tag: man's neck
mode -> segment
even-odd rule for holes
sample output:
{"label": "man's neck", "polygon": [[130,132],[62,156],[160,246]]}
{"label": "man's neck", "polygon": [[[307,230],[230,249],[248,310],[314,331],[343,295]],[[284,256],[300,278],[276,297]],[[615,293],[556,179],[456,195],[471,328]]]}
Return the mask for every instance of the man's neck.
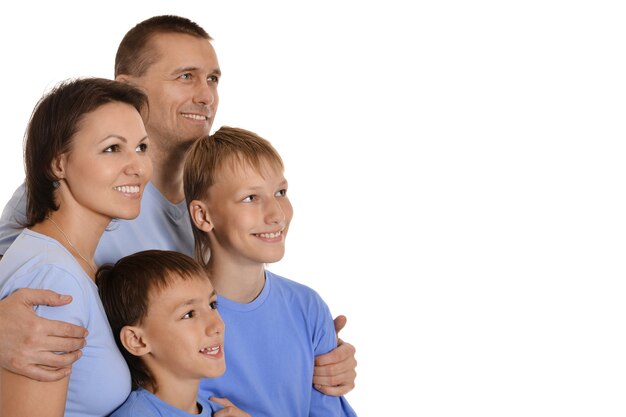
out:
{"label": "man's neck", "polygon": [[153,172],[151,181],[155,188],[169,201],[174,204],[177,204],[184,200],[183,175],[184,162],[186,153],[186,149],[162,151],[155,146],[152,146],[150,155],[153,166]]}

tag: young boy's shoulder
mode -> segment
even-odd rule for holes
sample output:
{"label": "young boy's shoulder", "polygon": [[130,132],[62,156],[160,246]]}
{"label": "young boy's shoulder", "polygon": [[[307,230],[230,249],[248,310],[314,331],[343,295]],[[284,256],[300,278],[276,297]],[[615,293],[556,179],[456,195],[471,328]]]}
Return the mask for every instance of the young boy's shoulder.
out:
{"label": "young boy's shoulder", "polygon": [[[110,417],[165,417],[188,416],[189,414],[163,401],[143,388],[133,390],[127,399]],[[201,417],[208,417],[212,416],[214,412],[223,408],[222,406],[211,401],[204,401],[199,399],[198,401],[203,408],[201,413],[196,416]]]}

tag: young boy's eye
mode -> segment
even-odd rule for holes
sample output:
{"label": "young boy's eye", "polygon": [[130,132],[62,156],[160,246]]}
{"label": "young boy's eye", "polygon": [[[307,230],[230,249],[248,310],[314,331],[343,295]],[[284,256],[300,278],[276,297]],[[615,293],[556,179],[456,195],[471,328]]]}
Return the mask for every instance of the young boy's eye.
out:
{"label": "young boy's eye", "polygon": [[195,312],[193,310],[188,312],[181,318],[185,319],[188,319],[193,317],[195,316]]}
{"label": "young boy's eye", "polygon": [[218,308],[218,303],[217,301],[213,301],[212,303],[211,301],[209,305],[212,310],[217,310]]}

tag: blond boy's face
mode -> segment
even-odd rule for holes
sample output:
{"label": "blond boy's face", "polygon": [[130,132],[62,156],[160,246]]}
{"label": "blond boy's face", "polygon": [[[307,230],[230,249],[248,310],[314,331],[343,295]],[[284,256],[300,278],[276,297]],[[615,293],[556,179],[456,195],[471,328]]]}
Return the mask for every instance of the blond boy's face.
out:
{"label": "blond boy's face", "polygon": [[261,172],[248,165],[236,164],[232,167],[226,167],[216,180],[215,184],[211,187],[205,200],[213,227],[211,234],[211,254],[223,262],[229,261],[241,265],[276,262],[284,256],[285,240],[293,214],[293,208],[287,196],[287,183],[282,170],[263,162]]}
{"label": "blond boy's face", "polygon": [[224,343],[224,324],[217,310],[216,294],[207,276],[199,276],[192,279],[177,279],[163,290],[152,290],[149,296],[149,305],[147,314],[141,326],[144,338],[150,350],[143,358],[158,384],[173,383],[182,383],[203,378],[220,376],[225,372]]}

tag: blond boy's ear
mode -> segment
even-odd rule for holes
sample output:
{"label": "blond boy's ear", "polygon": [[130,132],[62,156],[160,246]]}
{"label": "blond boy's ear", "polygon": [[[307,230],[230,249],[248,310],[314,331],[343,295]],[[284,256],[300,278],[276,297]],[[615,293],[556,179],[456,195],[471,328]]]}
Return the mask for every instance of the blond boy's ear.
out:
{"label": "blond boy's ear", "polygon": [[190,216],[195,226],[199,229],[205,232],[209,232],[213,229],[213,225],[211,221],[208,209],[205,203],[201,201],[197,200],[193,200],[189,206]]}
{"label": "blond boy's ear", "polygon": [[141,328],[134,326],[124,326],[120,331],[120,340],[125,349],[130,353],[135,356],[142,356],[150,352],[150,348],[148,344],[143,335]]}

